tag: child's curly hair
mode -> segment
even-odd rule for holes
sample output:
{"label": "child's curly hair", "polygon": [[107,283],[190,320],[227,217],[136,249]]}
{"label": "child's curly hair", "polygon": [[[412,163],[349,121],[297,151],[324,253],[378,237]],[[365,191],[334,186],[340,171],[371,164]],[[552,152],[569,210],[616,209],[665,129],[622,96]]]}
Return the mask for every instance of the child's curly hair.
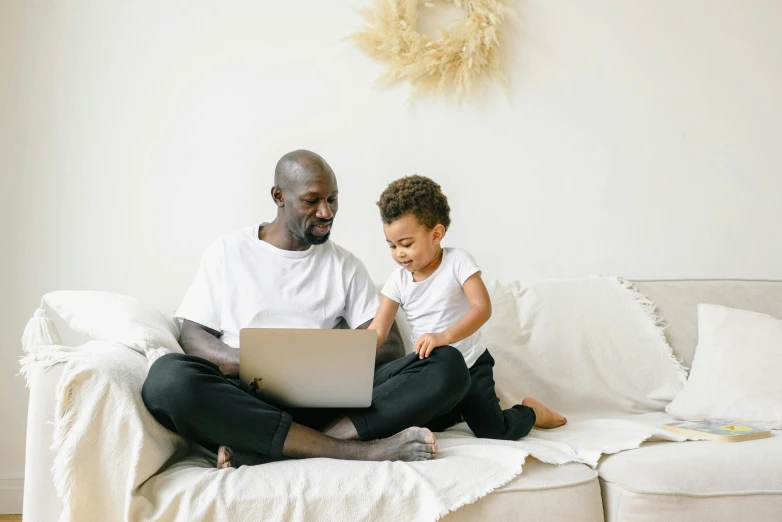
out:
{"label": "child's curly hair", "polygon": [[377,204],[380,210],[381,218],[384,223],[389,224],[407,214],[411,214],[417,218],[420,223],[429,229],[433,228],[438,224],[442,224],[447,231],[450,224],[450,208],[446,196],[442,193],[440,185],[426,177],[418,175],[413,175],[404,177],[393,182],[383,191]]}

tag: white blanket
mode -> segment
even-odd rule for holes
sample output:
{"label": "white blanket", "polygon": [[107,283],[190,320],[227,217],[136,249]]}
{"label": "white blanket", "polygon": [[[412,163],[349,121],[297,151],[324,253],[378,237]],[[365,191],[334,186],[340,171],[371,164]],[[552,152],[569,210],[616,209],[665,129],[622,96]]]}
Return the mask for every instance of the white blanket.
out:
{"label": "white blanket", "polygon": [[94,341],[78,349],[54,347],[28,356],[23,365],[64,361],[66,368],[58,385],[54,445],[57,455],[53,471],[57,490],[65,505],[61,521],[89,522],[154,520],[190,522],[201,521],[272,520],[310,521],[325,520],[434,520],[462,505],[470,503],[519,475],[528,453],[517,445],[478,440],[470,436],[446,436],[439,441],[440,454],[434,462],[362,462],[325,459],[293,460],[252,467],[218,470],[214,466],[215,456],[200,449],[192,453],[184,440],[161,427],[145,408],[139,396],[148,364],[143,356],[113,343]]}
{"label": "white blanket", "polygon": [[169,459],[189,453],[189,445],[180,437],[162,427],[145,408],[141,398],[141,388],[147,373],[147,361],[144,356],[117,343],[102,341],[92,341],[79,348],[53,347],[27,355],[22,361],[22,371],[27,374],[33,364],[49,365],[64,362],[65,368],[57,387],[54,420],[54,439],[52,449],[56,452],[52,471],[55,487],[65,506],[60,521],[75,522],[137,520],[133,515],[134,490],[162,468]]}
{"label": "white blanket", "polygon": [[[218,470],[213,467],[214,456],[201,451],[192,452],[184,440],[161,427],[145,409],[139,394],[148,368],[146,358],[115,343],[95,340],[78,349],[55,347],[27,356],[22,367],[38,363],[63,362],[67,365],[58,386],[55,419],[55,485],[65,507],[60,521],[155,520],[164,521],[277,520],[312,521],[325,520],[435,520],[465,504],[471,503],[518,476],[528,455],[553,464],[580,462],[596,467],[600,455],[635,448],[648,438],[684,439],[659,430],[660,414],[627,417],[627,412],[614,415],[586,411],[574,416],[566,427],[551,431],[534,430],[525,440],[506,442],[473,438],[463,424],[438,435],[439,457],[430,463],[352,462],[327,459],[294,460],[237,469]],[[561,316],[575,332],[579,351],[590,350],[589,332],[599,332],[599,353],[611,356],[605,340],[622,338],[604,330],[648,324],[632,336],[633,343],[617,348],[626,352],[615,360],[634,360],[647,351],[661,350],[658,324],[629,288],[609,278],[568,282],[573,293],[562,287],[553,292],[535,292],[539,315],[574,293],[587,310],[576,317]],[[680,372],[667,351],[651,357],[672,365],[672,371],[663,371],[659,380],[643,378],[640,386],[619,378],[618,397],[632,411],[653,410],[644,401],[662,401]],[[529,327],[516,344],[492,351],[498,361],[498,388],[507,390],[506,399],[524,388],[524,384],[507,380],[516,374],[501,365],[512,364],[508,354],[530,352],[529,332],[536,331]],[[540,353],[536,367],[548,377],[535,382],[566,382],[544,365],[548,363],[563,364],[556,355]],[[593,404],[595,390],[568,386],[568,404],[576,403],[580,394],[591,399],[581,403]],[[597,372],[602,394],[611,389],[610,372]],[[600,317],[601,299],[612,307],[613,318]],[[549,328],[559,328],[554,314],[547,314]],[[582,361],[596,361],[592,355],[576,353]],[[570,376],[571,383],[591,383],[588,377],[576,379]],[[606,408],[605,395],[599,395],[599,405]],[[536,332],[537,340],[547,336]]]}

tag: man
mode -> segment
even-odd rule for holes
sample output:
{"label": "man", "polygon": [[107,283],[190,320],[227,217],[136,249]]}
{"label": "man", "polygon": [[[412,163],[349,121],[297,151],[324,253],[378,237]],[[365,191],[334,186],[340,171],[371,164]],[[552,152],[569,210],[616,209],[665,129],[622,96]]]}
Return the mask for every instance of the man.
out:
{"label": "man", "polygon": [[429,460],[438,452],[433,433],[422,426],[453,409],[469,388],[469,374],[461,354],[452,347],[441,348],[422,361],[414,353],[403,357],[398,330],[395,326],[386,342],[377,351],[372,405],[368,408],[345,411],[284,410],[249,393],[247,387],[238,381],[239,331],[243,327],[334,328],[343,320],[351,328],[368,328],[378,307],[378,295],[365,267],[355,256],[328,239],[338,206],[338,188],[334,172],[321,156],[301,149],[287,154],[278,161],[271,196],[278,209],[275,221],[223,235],[206,250],[198,273],[176,314],[184,320],[180,340],[185,354],[167,354],[152,364],[141,394],[146,406],[161,424],[188,439],[217,450],[217,466],[223,468],[284,458],[324,457],[360,460]]}

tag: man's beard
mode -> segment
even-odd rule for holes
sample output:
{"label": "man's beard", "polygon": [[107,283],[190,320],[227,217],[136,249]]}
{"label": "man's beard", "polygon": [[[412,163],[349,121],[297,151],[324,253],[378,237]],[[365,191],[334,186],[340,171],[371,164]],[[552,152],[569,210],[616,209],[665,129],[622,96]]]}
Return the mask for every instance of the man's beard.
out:
{"label": "man's beard", "polygon": [[307,229],[304,234],[304,238],[307,243],[311,245],[319,245],[324,243],[328,240],[330,235],[330,231],[325,235],[321,236],[317,236],[311,233],[309,229]]}
{"label": "man's beard", "polygon": [[317,225],[324,224],[330,224],[334,221],[327,221],[325,222],[320,222],[314,223],[305,229],[304,238],[307,243],[311,245],[319,245],[325,243],[330,238],[331,229],[329,229],[329,232],[324,235],[316,235],[312,233],[312,228]]}

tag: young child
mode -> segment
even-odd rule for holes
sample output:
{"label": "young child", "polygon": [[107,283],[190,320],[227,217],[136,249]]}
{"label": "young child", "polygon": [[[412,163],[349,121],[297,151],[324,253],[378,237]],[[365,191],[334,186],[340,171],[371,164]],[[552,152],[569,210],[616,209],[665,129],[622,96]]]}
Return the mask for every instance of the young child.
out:
{"label": "young child", "polygon": [[463,419],[477,437],[512,440],[526,436],[532,427],[553,428],[565,424],[567,419],[532,398],[525,399],[521,404],[504,411],[500,408],[493,377],[494,360],[486,348],[479,329],[491,317],[491,303],[479,269],[471,255],[462,249],[441,247],[441,242],[450,224],[450,207],[439,185],[426,177],[414,175],[394,181],[383,192],[378,202],[385,235],[392,257],[401,267],[393,272],[383,288],[379,310],[369,328],[378,331],[378,347],[387,336],[399,306],[405,313],[413,334],[415,353],[421,358],[429,357],[432,351],[444,346],[452,346],[463,354],[471,376],[471,385],[466,395],[452,412],[430,423],[427,427],[434,431],[441,431]]}

